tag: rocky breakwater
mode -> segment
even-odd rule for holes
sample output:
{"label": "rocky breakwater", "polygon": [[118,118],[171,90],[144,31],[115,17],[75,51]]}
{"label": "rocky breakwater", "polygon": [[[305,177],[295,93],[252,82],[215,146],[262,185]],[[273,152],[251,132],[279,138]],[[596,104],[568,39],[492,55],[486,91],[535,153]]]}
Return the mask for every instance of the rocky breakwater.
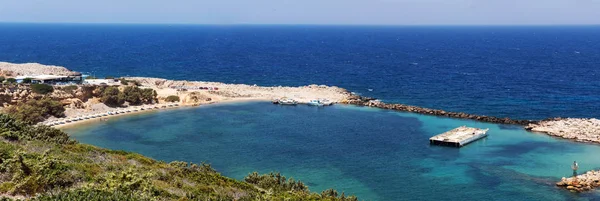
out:
{"label": "rocky breakwater", "polygon": [[577,118],[553,118],[529,124],[525,128],[530,131],[539,132],[545,133],[549,135],[573,140],[579,142],[600,143],[600,120],[592,118],[593,119]]}
{"label": "rocky breakwater", "polygon": [[589,171],[584,174],[575,177],[567,178],[563,177],[560,182],[557,182],[556,185],[560,187],[564,188],[572,192],[583,192],[588,191],[600,186],[600,171]]}
{"label": "rocky breakwater", "polygon": [[392,110],[415,113],[429,115],[448,117],[453,118],[468,119],[485,122],[504,124],[527,125],[534,123],[537,121],[527,120],[516,120],[508,118],[502,118],[490,116],[477,115],[460,112],[452,112],[436,109],[432,109],[415,106],[400,104],[391,104],[378,101],[373,98],[366,97],[362,97],[357,95],[354,95],[343,101],[341,103],[363,106],[373,107]]}

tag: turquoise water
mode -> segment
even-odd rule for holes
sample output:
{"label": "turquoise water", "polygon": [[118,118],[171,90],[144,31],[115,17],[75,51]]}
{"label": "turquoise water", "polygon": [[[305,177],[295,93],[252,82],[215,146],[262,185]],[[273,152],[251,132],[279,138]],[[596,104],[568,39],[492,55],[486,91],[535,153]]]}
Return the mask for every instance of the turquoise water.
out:
{"label": "turquoise water", "polygon": [[[252,171],[268,172],[277,171],[305,182],[315,192],[331,187],[369,200],[587,200],[600,198],[599,193],[572,194],[554,186],[554,182],[571,174],[570,165],[574,159],[578,161],[583,171],[600,168],[600,146],[578,143],[552,138],[545,135],[529,133],[518,127],[499,125],[350,106],[337,106],[322,108],[303,106],[289,107],[260,102],[203,106],[196,108],[177,109],[116,118],[108,121],[65,129],[77,140],[102,147],[138,152],[156,159],[168,161],[179,160],[210,163],[224,175],[240,179]],[[428,145],[428,138],[461,125],[490,128],[490,136],[460,149]]]}

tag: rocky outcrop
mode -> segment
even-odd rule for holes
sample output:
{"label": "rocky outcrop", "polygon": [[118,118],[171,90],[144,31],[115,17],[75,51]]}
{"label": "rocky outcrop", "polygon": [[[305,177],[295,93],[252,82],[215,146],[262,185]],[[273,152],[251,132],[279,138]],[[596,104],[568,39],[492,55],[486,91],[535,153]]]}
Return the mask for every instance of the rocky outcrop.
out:
{"label": "rocky outcrop", "polygon": [[556,183],[557,186],[564,188],[572,192],[582,192],[589,191],[595,188],[600,186],[600,172],[598,171],[589,171],[584,174],[569,178],[562,178],[561,181]]}
{"label": "rocky outcrop", "polygon": [[29,63],[19,64],[3,62],[0,62],[0,76],[12,77],[16,76],[25,75],[38,75],[42,74],[53,75],[65,75],[65,76],[69,75],[80,74],[75,72],[71,71],[64,67],[58,66],[47,65],[43,65],[38,63]]}
{"label": "rocky outcrop", "polygon": [[529,124],[525,128],[530,131],[539,132],[545,133],[552,136],[559,137],[576,141],[581,142],[596,143],[600,143],[600,120],[592,118],[593,119],[577,118],[551,118],[553,119],[548,119],[538,122]]}
{"label": "rocky outcrop", "polygon": [[460,112],[450,112],[442,110],[425,108],[421,107],[401,104],[390,104],[375,100],[375,98],[363,97],[356,95],[351,95],[347,100],[343,100],[341,103],[363,106],[373,107],[392,110],[415,113],[429,115],[440,116],[454,118],[467,119],[485,122],[504,124],[529,125],[527,124],[536,123],[536,121],[528,120],[516,120],[508,118],[502,118],[490,116],[477,115]]}
{"label": "rocky outcrop", "polygon": [[16,104],[19,102],[28,100],[34,98],[39,95],[33,93],[30,88],[29,86],[19,85],[2,85],[0,88],[0,103],[2,107],[7,107],[5,106]]}

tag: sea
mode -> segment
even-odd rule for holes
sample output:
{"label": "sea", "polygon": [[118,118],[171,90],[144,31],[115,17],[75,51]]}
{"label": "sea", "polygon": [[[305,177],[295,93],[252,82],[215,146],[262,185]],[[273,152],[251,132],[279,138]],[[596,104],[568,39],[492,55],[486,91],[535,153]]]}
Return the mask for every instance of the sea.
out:
{"label": "sea", "polygon": [[[2,23],[0,27],[0,61],[19,63],[30,62],[62,66],[98,77],[111,76],[141,76],[277,86],[298,86],[312,84],[336,85],[365,96],[371,96],[390,103],[400,103],[473,114],[536,120],[552,117],[600,117],[600,26],[329,26],[295,25],[146,25],[124,24],[34,24]],[[582,170],[600,169],[600,146],[578,143],[527,132],[520,127],[500,125],[351,106],[317,108],[305,106],[287,107],[258,102],[206,106],[190,109],[180,109],[116,118],[109,121],[66,129],[78,141],[103,147],[138,152],[159,160],[179,160],[210,163],[226,176],[241,179],[250,172],[278,171],[306,182],[310,189],[318,192],[331,187],[366,200],[586,200],[600,199],[598,192],[573,194],[554,186],[554,182],[572,174],[570,164],[577,159]],[[460,149],[429,146],[427,138],[461,125],[490,128],[490,137]]]}

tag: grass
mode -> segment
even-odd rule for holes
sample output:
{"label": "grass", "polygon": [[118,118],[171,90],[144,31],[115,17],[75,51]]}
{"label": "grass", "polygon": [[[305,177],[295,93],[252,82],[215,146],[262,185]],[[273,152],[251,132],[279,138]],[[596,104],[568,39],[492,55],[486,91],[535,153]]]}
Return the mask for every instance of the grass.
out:
{"label": "grass", "polygon": [[0,114],[0,195],[8,195],[0,200],[22,197],[34,200],[358,200],[354,197],[338,196],[336,191],[331,189],[320,194],[310,192],[302,182],[286,178],[278,173],[263,174],[252,173],[243,182],[222,176],[208,164],[198,164],[179,161],[167,162],[155,160],[136,153],[105,149],[79,143],[68,138],[67,133],[48,127],[33,127],[4,114]]}

